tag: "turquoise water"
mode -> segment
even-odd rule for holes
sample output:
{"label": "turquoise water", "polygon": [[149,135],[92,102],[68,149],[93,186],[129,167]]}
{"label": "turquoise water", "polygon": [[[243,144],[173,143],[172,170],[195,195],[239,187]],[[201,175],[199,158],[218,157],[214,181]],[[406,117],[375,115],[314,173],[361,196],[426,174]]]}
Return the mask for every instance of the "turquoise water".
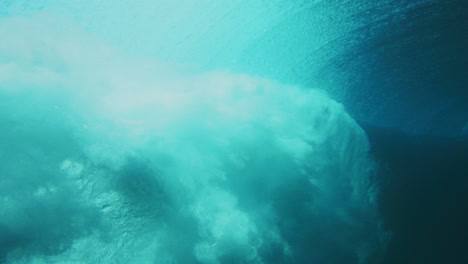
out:
{"label": "turquoise water", "polygon": [[[105,1],[51,1],[1,1],[0,9],[0,263],[143,263],[161,264],[194,263],[214,264],[219,263],[377,263],[391,235],[383,231],[377,208],[378,187],[371,179],[377,174],[366,134],[347,111],[374,123],[399,124],[398,117],[379,118],[386,115],[385,104],[375,101],[370,115],[358,104],[353,108],[353,92],[343,83],[352,77],[349,71],[340,71],[345,47],[357,47],[367,36],[363,27],[379,28],[404,18],[390,0],[372,5],[355,1],[217,1],[211,0]],[[399,96],[400,91],[391,91],[390,101]],[[425,1],[416,1],[403,8],[412,8]]]}

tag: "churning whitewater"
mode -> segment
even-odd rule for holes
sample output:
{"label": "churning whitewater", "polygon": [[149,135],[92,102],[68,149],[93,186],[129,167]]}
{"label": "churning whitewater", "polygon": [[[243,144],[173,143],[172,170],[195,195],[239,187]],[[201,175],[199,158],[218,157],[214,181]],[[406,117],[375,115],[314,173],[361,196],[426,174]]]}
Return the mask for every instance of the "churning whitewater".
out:
{"label": "churning whitewater", "polygon": [[0,160],[0,263],[132,263],[136,264],[239,263],[366,263],[377,255],[384,238],[380,229],[375,202],[375,189],[370,181],[374,165],[368,157],[368,142],[365,134],[338,103],[319,90],[279,84],[274,81],[223,70],[204,72],[150,60],[132,58],[61,20],[38,15],[29,18],[3,18],[0,24]]}

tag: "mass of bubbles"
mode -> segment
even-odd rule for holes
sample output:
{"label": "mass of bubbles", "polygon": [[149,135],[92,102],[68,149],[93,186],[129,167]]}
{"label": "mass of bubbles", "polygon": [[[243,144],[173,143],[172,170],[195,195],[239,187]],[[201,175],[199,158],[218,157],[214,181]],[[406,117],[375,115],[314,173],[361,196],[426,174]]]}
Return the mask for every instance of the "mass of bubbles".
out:
{"label": "mass of bubbles", "polygon": [[198,72],[158,62],[129,58],[81,31],[45,16],[4,19],[0,24],[0,232],[0,263],[151,263],[155,264],[292,263],[367,263],[377,256],[386,237],[381,232],[374,199],[376,190],[370,181],[373,165],[368,156],[368,144],[365,134],[340,105],[318,90],[283,85],[270,80],[226,71]]}

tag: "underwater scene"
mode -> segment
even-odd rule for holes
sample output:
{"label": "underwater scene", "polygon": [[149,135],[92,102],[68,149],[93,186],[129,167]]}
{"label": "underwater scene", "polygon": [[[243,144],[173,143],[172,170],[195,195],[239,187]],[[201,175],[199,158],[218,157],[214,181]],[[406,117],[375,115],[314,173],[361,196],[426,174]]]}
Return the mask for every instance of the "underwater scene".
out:
{"label": "underwater scene", "polygon": [[0,264],[399,264],[468,264],[468,2],[459,0],[71,0],[0,0]]}

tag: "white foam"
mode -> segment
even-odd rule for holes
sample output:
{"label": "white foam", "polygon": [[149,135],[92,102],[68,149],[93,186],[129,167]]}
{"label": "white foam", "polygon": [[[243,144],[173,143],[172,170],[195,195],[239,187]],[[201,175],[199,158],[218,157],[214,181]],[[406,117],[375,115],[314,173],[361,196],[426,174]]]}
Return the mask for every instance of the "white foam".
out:
{"label": "white foam", "polygon": [[346,113],[340,104],[330,99],[321,91],[283,85],[270,80],[224,71],[194,74],[167,67],[160,63],[126,58],[104,44],[77,30],[66,31],[56,28],[57,21],[39,16],[31,19],[11,19],[0,23],[0,34],[6,40],[0,47],[0,118],[14,122],[1,132],[5,137],[0,153],[6,165],[2,170],[0,214],[9,215],[0,219],[0,232],[11,235],[4,250],[10,263],[170,263],[272,263],[273,259],[285,261],[320,260],[332,253],[343,257],[364,256],[380,236],[369,180],[369,171],[372,166],[367,156],[368,144],[364,133]]}

